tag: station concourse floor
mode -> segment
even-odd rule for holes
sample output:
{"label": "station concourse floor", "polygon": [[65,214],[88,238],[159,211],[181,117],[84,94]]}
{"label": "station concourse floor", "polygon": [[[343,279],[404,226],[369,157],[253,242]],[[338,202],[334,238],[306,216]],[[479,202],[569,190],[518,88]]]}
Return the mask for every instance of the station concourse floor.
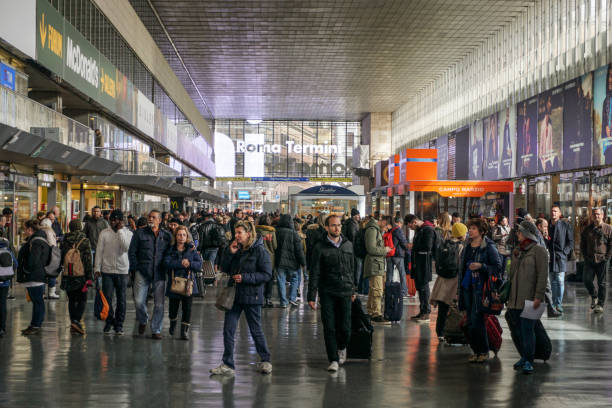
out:
{"label": "station concourse floor", "polygon": [[561,320],[543,320],[553,344],[553,355],[547,363],[535,363],[535,374],[528,376],[514,371],[512,365],[518,359],[503,318],[504,340],[498,357],[483,365],[468,365],[469,347],[453,347],[440,344],[435,335],[435,308],[430,325],[409,322],[408,318],[418,311],[416,300],[406,302],[402,324],[375,328],[372,361],[349,361],[335,374],[328,374],[321,319],[304,304],[294,309],[263,309],[263,324],[272,357],[273,373],[265,377],[254,370],[258,358],[243,317],[238,329],[235,355],[236,375],[232,378],[216,379],[209,376],[208,370],[219,364],[223,351],[223,314],[213,306],[214,289],[209,289],[205,299],[194,301],[190,342],[168,337],[167,302],[163,341],[156,341],[149,338],[133,338],[135,313],[132,300],[128,299],[125,335],[121,337],[102,335],[103,324],[93,317],[93,300],[88,302],[85,318],[87,333],[84,337],[70,335],[65,295],[58,301],[45,301],[48,307],[42,334],[25,338],[19,331],[28,325],[32,306],[26,303],[23,290],[16,289],[17,300],[9,300],[7,335],[0,340],[0,407],[377,407],[555,407],[612,407],[612,322],[610,314],[595,315],[590,311],[588,297],[582,285],[568,282],[566,286],[565,317]]}

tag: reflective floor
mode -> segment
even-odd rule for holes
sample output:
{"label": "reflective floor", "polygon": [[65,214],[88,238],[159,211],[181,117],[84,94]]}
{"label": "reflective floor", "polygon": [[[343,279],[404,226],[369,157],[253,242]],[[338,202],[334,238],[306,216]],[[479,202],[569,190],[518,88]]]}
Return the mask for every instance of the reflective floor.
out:
{"label": "reflective floor", "polygon": [[[211,290],[203,301],[195,302],[190,342],[168,338],[166,317],[163,341],[132,337],[133,327],[129,324],[123,337],[102,335],[103,324],[94,320],[91,300],[86,313],[87,335],[83,337],[70,335],[66,300],[47,301],[49,307],[41,336],[21,337],[20,329],[25,328],[30,319],[31,305],[26,304],[22,290],[16,290],[17,300],[9,300],[8,334],[0,342],[0,407],[163,407],[167,406],[248,407],[543,407],[612,407],[612,328],[612,316],[591,314],[583,285],[567,284],[566,317],[562,320],[545,320],[544,324],[553,342],[553,355],[549,363],[536,363],[534,376],[526,376],[515,372],[511,366],[518,358],[507,331],[498,358],[484,365],[471,365],[466,362],[469,352],[468,347],[450,347],[439,344],[435,336],[433,319],[429,326],[406,321],[395,327],[378,327],[375,332],[372,361],[350,361],[335,375],[328,374],[319,315],[302,306],[294,310],[264,309],[264,325],[275,368],[271,376],[256,374],[254,365],[258,359],[243,318],[237,336],[236,359],[236,377],[220,381],[209,377],[208,369],[220,363],[222,352],[222,314],[211,304],[215,293]],[[412,300],[405,308],[404,318],[417,312],[416,304]],[[133,322],[135,314],[130,300],[127,321]]]}

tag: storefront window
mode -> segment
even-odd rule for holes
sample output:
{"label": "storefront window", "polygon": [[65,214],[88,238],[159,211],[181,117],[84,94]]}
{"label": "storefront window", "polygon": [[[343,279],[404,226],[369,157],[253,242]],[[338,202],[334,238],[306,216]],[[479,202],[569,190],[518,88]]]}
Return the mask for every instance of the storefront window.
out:
{"label": "storefront window", "polygon": [[17,231],[17,239],[15,243],[18,246],[23,238],[23,223],[34,215],[37,209],[37,199],[38,195],[37,186],[37,179],[34,177],[16,175],[14,184],[15,188],[15,209],[14,213]]}
{"label": "storefront window", "polygon": [[528,194],[529,203],[528,210],[534,218],[545,217],[549,213],[551,205],[551,180],[550,176],[544,176],[529,179],[528,183],[529,195]]}

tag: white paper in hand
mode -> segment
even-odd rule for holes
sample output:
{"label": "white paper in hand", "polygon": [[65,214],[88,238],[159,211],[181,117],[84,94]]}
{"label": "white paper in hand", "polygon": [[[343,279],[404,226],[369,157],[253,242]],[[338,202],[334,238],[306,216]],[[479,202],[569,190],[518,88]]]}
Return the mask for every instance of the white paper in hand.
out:
{"label": "white paper in hand", "polygon": [[543,314],[546,307],[545,302],[541,302],[539,307],[534,310],[533,301],[529,300],[525,300],[525,304],[522,312],[520,317],[532,320],[539,320]]}

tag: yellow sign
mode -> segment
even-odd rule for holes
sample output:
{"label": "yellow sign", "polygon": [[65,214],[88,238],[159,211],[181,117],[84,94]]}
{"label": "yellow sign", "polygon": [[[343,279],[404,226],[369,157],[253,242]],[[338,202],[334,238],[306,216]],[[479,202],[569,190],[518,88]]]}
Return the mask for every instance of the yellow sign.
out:
{"label": "yellow sign", "polygon": [[45,15],[43,12],[42,17],[40,24],[40,32],[41,44],[44,49],[45,47],[45,43],[48,49],[60,58],[62,58],[63,42],[63,37],[61,33],[57,30],[50,24],[45,24]]}

